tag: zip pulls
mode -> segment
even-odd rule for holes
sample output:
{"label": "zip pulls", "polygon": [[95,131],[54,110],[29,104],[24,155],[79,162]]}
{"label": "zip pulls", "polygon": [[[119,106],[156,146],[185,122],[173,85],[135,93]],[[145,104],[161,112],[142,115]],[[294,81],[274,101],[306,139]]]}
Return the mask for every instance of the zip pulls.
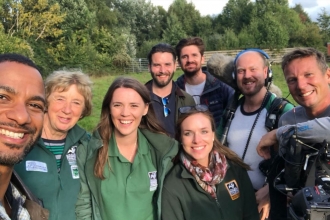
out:
{"label": "zip pulls", "polygon": [[217,197],[215,199],[216,203],[219,208],[221,207]]}

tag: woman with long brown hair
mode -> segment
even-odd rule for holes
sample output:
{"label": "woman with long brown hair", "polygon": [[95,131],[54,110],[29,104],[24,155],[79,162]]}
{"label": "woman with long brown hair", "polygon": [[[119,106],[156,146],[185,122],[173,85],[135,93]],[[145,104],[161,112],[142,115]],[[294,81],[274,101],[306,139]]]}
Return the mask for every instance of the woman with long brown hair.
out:
{"label": "woman with long brown hair", "polygon": [[181,143],[182,148],[178,156],[179,161],[170,172],[166,178],[162,194],[162,220],[198,220],[202,219],[215,220],[259,220],[256,201],[253,188],[247,172],[250,168],[233,152],[218,141],[215,132],[215,124],[213,118],[206,105],[190,106],[179,108],[180,115],[177,124],[177,138]]}
{"label": "woman with long brown hair", "polygon": [[178,148],[177,142],[167,136],[157,121],[150,102],[149,92],[146,87],[136,80],[131,78],[119,77],[110,86],[104,98],[101,111],[101,119],[89,143],[88,148],[78,149],[78,159],[79,173],[81,177],[81,189],[76,207],[77,219],[101,219],[114,220],[121,219],[152,220],[160,218],[160,196],[165,175],[172,166],[171,159],[177,154]]}

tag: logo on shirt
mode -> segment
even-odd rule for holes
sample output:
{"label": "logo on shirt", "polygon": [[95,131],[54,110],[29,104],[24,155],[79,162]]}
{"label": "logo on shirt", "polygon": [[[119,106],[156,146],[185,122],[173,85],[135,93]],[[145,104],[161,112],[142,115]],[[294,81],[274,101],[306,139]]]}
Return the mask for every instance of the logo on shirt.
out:
{"label": "logo on shirt", "polygon": [[238,185],[236,181],[237,180],[232,180],[229,182],[225,183],[226,188],[228,192],[231,197],[232,200],[237,200],[235,199],[239,198],[240,194]]}
{"label": "logo on shirt", "polygon": [[158,185],[157,180],[157,171],[151,171],[153,172],[148,172],[148,174],[150,182],[150,191],[154,191],[156,190]]}
{"label": "logo on shirt", "polygon": [[69,164],[72,166],[72,165],[76,165],[77,164],[76,161],[76,152],[77,146],[72,146],[67,152],[66,156]]}
{"label": "logo on shirt", "polygon": [[79,179],[79,175],[77,163],[76,158],[76,154],[77,146],[72,146],[67,152],[66,157],[70,166],[71,170],[72,178],[75,179]]}

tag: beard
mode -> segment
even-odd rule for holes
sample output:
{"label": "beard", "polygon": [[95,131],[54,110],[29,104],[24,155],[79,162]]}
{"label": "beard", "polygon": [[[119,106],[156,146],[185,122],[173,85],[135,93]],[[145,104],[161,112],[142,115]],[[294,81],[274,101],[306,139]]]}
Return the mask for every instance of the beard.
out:
{"label": "beard", "polygon": [[[245,96],[251,97],[259,93],[264,86],[264,82],[260,83],[262,82],[257,81],[255,86],[252,90],[248,90],[244,89],[244,87],[238,89],[242,92],[242,94]],[[244,80],[243,83],[245,83]]]}
{"label": "beard", "polygon": [[151,75],[153,79],[153,84],[154,82],[156,86],[160,88],[162,88],[166,86],[170,83],[171,83],[174,75],[174,72],[167,74],[168,73],[158,74],[158,76],[163,75],[167,75],[169,76],[168,80],[164,81],[159,81],[157,77],[157,74],[156,74],[152,72],[151,71]]}
{"label": "beard", "polygon": [[[183,70],[185,76],[190,78],[191,77],[195,76],[201,69],[201,66],[196,64],[196,67],[193,69],[189,69],[185,67],[182,67],[182,71]],[[185,64],[188,65],[189,65],[189,63]]]}
{"label": "beard", "polygon": [[[20,128],[23,130],[28,131],[24,133],[31,134],[35,134],[23,145],[24,146],[15,144],[7,143],[1,143],[7,148],[6,151],[2,151],[0,154],[0,165],[5,166],[11,167],[18,163],[22,161],[27,154],[31,151],[32,147],[36,141],[40,138],[41,134],[41,130],[37,133],[36,129],[30,127],[24,126],[19,126],[11,124],[6,123],[7,126],[15,127],[16,128]],[[15,152],[11,152],[15,149],[24,149],[19,153]],[[1,125],[6,124],[4,123],[0,123]]]}

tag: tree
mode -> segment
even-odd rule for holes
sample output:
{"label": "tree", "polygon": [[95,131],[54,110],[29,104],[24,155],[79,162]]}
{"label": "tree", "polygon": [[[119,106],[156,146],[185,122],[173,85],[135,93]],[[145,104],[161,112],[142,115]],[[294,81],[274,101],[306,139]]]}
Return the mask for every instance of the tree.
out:
{"label": "tree", "polygon": [[300,19],[302,23],[311,23],[311,20],[309,16],[304,10],[301,4],[296,4],[295,7],[294,7],[291,9],[298,13]]}
{"label": "tree", "polygon": [[253,20],[248,28],[252,35],[255,40],[255,45],[258,47],[263,48],[276,49],[285,48],[288,44],[289,39],[289,35],[287,31],[283,26],[275,17],[270,14],[265,14],[262,17],[253,19]]}
{"label": "tree", "polygon": [[118,10],[118,28],[123,28],[123,30],[127,30],[131,34],[135,36],[136,40],[137,46],[139,46],[145,41],[156,39],[161,35],[162,31],[162,27],[161,23],[165,18],[164,11],[161,10],[161,15],[159,12],[159,7],[154,7],[151,3],[144,0],[117,0],[114,4],[115,9]]}
{"label": "tree", "polygon": [[175,46],[182,38],[186,37],[186,33],[185,33],[183,28],[178,20],[177,16],[173,14],[169,14],[171,15],[167,18],[167,27],[163,34],[163,41],[173,46]]}
{"label": "tree", "polygon": [[253,5],[250,1],[251,0],[229,0],[224,8],[222,13],[219,17],[221,24],[220,26],[222,27],[221,31],[223,34],[227,27],[228,28],[232,29],[237,35],[241,30],[245,26],[249,25],[250,22],[252,17]]}
{"label": "tree", "polygon": [[327,12],[325,8],[322,8],[321,11],[321,13],[319,13],[319,17],[317,18],[318,24],[319,28],[320,26],[322,37],[324,42],[329,42],[330,40],[330,16]]}
{"label": "tree", "polygon": [[198,25],[200,21],[201,17],[200,13],[195,7],[192,3],[187,3],[187,1],[185,0],[174,0],[172,4],[170,6],[168,10],[169,17],[170,16],[176,16],[178,21],[186,34],[186,35],[191,36],[195,36],[198,34],[203,32],[203,29],[199,29],[202,28]]}
{"label": "tree", "polygon": [[49,4],[47,0],[26,0],[22,1],[16,0],[14,1],[8,1],[4,4],[4,8],[2,16],[2,20],[5,32],[10,36],[16,36],[25,39],[32,39],[36,41],[49,37],[56,37],[60,36],[64,32],[57,26],[65,20],[65,14],[60,13],[60,7],[58,3],[53,4]]}

